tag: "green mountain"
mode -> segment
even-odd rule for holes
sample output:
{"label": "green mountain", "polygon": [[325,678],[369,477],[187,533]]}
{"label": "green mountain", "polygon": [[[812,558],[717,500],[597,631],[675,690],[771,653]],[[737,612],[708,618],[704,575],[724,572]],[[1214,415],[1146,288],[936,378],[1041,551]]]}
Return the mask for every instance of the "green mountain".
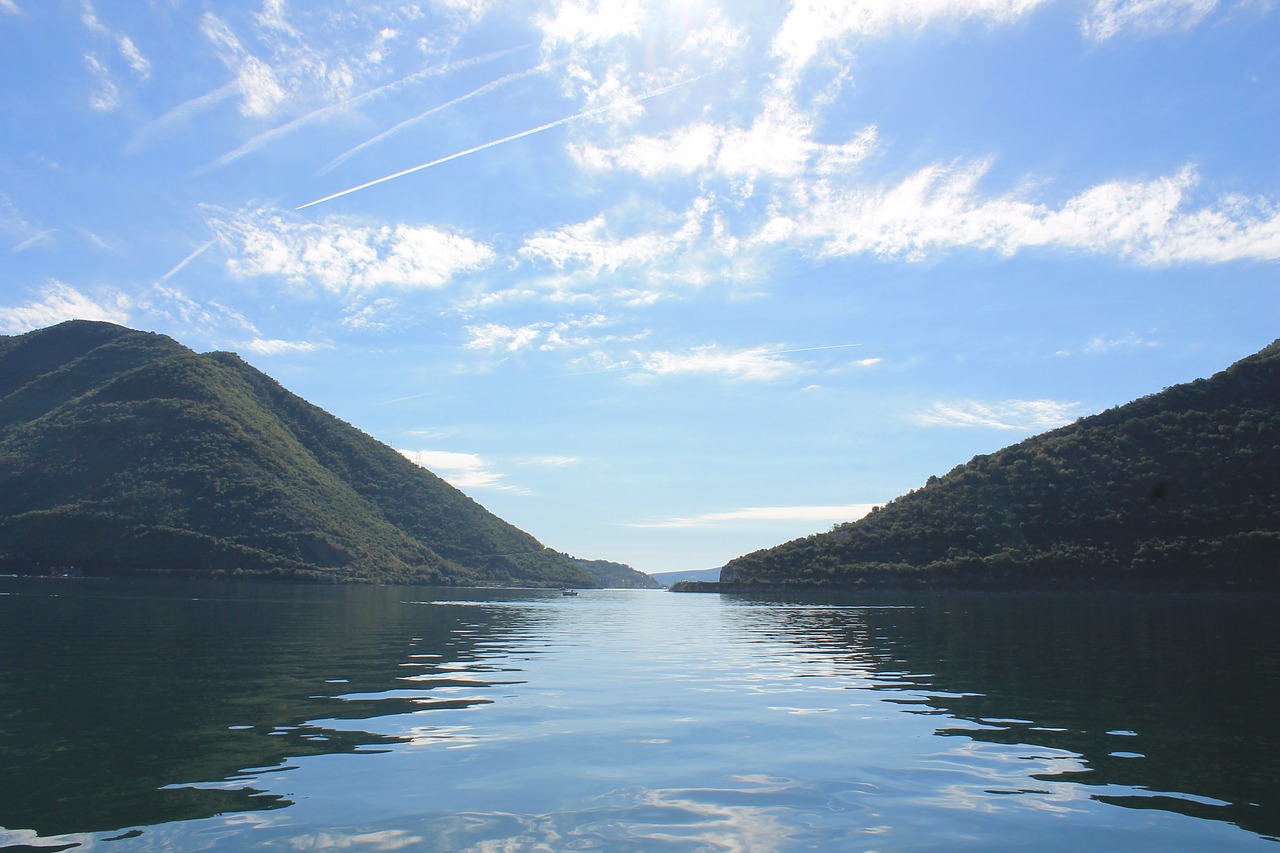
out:
{"label": "green mountain", "polygon": [[722,569],[720,589],[919,587],[923,586],[1023,588],[1045,586],[1133,585],[1148,588],[1211,587],[1280,587],[1280,345],[1279,341],[1211,378],[1176,386],[970,461],[858,521],[732,560]]}
{"label": "green mountain", "polygon": [[596,586],[590,575],[385,445],[296,396],[231,353],[198,354],[167,337],[98,322],[74,321],[19,336],[0,337],[0,571],[41,572],[72,569],[88,574],[236,574],[350,582]]}
{"label": "green mountain", "polygon": [[570,557],[574,564],[591,575],[599,587],[613,589],[658,589],[663,586],[653,577],[627,565],[603,560],[592,560]]}

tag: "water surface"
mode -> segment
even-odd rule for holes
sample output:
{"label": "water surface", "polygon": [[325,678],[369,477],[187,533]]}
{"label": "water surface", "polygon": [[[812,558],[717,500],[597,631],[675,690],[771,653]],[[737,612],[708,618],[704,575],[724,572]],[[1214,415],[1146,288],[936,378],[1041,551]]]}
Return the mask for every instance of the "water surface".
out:
{"label": "water surface", "polygon": [[0,578],[0,812],[0,847],[95,850],[528,850],[693,851],[997,849],[1122,850],[1280,849],[1280,744],[1273,718],[1280,686],[1274,598],[1157,596],[889,595],[783,601],[643,591],[585,591],[575,599],[544,591],[308,587],[188,582]]}

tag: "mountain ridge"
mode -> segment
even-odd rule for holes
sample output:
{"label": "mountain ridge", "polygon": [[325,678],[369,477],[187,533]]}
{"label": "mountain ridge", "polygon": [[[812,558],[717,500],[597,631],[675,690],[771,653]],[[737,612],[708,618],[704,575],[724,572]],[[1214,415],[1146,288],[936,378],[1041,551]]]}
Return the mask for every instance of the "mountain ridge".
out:
{"label": "mountain ridge", "polygon": [[70,567],[89,573],[155,572],[256,575],[337,581],[596,586],[588,573],[387,446],[297,396],[232,353],[198,354],[168,337],[93,321],[71,321],[24,335],[0,338],[0,568],[23,571]]}
{"label": "mountain ridge", "polygon": [[1177,385],[974,459],[875,510],[859,521],[739,557],[722,567],[719,586],[696,584],[697,591],[716,590],[954,587],[1007,588],[1101,585],[1173,588],[1206,587],[1233,588],[1280,588],[1280,340],[1209,378]]}

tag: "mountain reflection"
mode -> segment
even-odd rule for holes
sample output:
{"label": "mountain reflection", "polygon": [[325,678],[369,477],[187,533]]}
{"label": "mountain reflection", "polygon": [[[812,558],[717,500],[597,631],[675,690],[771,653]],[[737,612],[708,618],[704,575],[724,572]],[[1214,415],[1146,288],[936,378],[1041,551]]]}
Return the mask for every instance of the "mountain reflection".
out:
{"label": "mountain reflection", "polygon": [[485,627],[467,620],[466,609],[412,605],[409,590],[249,586],[221,583],[32,580],[10,584],[2,602],[6,629],[0,633],[0,756],[10,772],[0,775],[0,827],[35,831],[42,836],[102,831],[289,806],[288,795],[265,792],[257,779],[293,769],[289,762],[309,755],[382,751],[411,738],[378,732],[377,718],[441,708],[458,709],[488,703],[483,690],[511,678],[486,673],[492,638]]}
{"label": "mountain reflection", "polygon": [[1049,761],[1052,771],[1028,774],[1028,787],[987,793],[1042,793],[1036,782],[1088,785],[1091,798],[1122,807],[1166,810],[1204,819],[1227,821],[1264,836],[1280,836],[1280,738],[1276,738],[1273,710],[1280,682],[1280,653],[1274,644],[1275,597],[1148,595],[878,595],[864,595],[855,603],[820,600],[773,602],[744,598],[728,601],[744,628],[765,640],[789,644],[807,663],[797,674],[809,672],[814,655],[821,656],[854,687],[874,689],[909,712],[940,717],[935,734],[994,744],[1032,747],[1023,758],[1045,760],[1044,749],[1074,760]]}

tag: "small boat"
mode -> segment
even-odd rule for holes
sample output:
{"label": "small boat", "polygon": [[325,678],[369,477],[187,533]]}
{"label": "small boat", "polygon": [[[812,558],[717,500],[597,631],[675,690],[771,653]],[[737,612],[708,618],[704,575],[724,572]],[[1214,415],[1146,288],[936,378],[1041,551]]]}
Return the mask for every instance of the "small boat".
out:
{"label": "small boat", "polygon": [[568,588],[563,588],[561,591],[563,596],[578,596],[578,591],[574,589]]}

